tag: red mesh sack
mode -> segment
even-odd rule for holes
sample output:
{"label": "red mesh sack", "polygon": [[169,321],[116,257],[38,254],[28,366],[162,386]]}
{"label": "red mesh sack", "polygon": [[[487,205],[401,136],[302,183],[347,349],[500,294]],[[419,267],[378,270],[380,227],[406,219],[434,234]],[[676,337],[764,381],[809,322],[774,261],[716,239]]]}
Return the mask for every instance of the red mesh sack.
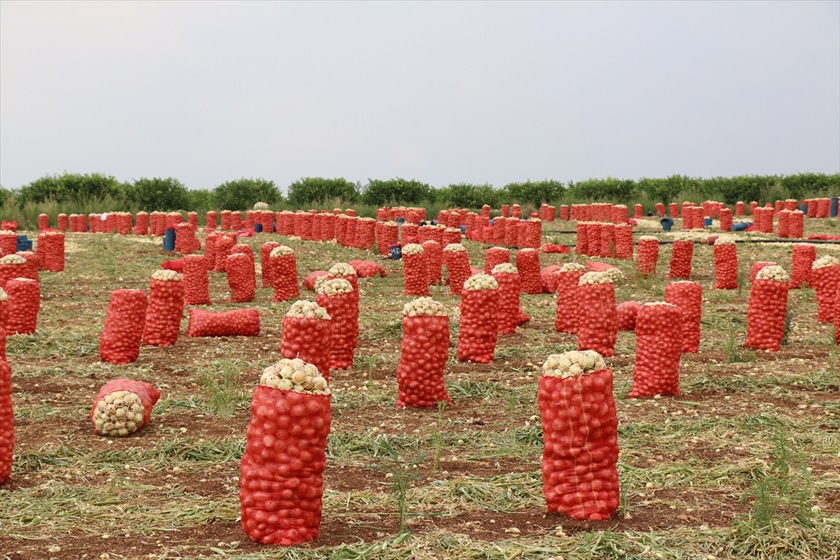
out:
{"label": "red mesh sack", "polygon": [[68,228],[68,219],[67,214],[61,213],[57,215],[57,229],[61,231],[66,231]]}
{"label": "red mesh sack", "polygon": [[265,288],[273,285],[272,270],[272,264],[270,258],[272,250],[281,245],[276,242],[268,242],[261,245],[260,250],[261,273],[262,283],[262,287]]}
{"label": "red mesh sack", "polygon": [[326,459],[326,450],[331,418],[329,390],[325,387],[319,394],[280,389],[265,384],[272,383],[279,385],[287,380],[281,379],[279,383],[268,381],[267,376],[277,380],[280,375],[268,373],[272,369],[287,367],[293,370],[289,360],[284,360],[264,372],[260,384],[254,392],[251,408],[252,417],[248,427],[245,451],[242,458],[240,473],[240,503],[242,528],[251,540],[259,543],[289,546],[317,539],[322,515],[323,475]]}
{"label": "red mesh sack", "polygon": [[322,276],[328,276],[328,273],[326,271],[318,270],[309,274],[302,282],[304,287],[311,291],[315,291],[315,285],[318,278]]}
{"label": "red mesh sack", "polygon": [[833,318],[835,298],[840,282],[840,261],[834,257],[830,256],[825,256],[814,261],[811,272],[811,282],[815,289],[817,302],[818,314],[818,322],[823,323],[832,322]]}
{"label": "red mesh sack", "polygon": [[783,210],[778,213],[778,228],[776,234],[777,238],[785,238],[789,237],[790,215],[790,211],[786,210]]}
{"label": "red mesh sack", "polygon": [[403,335],[397,376],[398,386],[397,408],[410,407],[435,407],[439,401],[452,402],[444,386],[444,369],[448,358],[450,337],[449,322],[443,305],[429,298],[423,297],[410,302],[404,306],[402,325]]}
{"label": "red mesh sack", "polygon": [[[360,292],[357,273],[353,267],[346,263],[338,263],[333,265],[328,272],[327,280],[336,279],[346,279],[353,287],[352,295],[358,304],[360,296]],[[317,290],[317,281],[316,283],[316,292]]]}
{"label": "red mesh sack", "polygon": [[175,250],[181,254],[188,255],[200,248],[200,244],[195,236],[195,230],[193,226],[187,222],[176,224],[175,229]]}
{"label": "red mesh sack", "polygon": [[194,305],[211,304],[209,292],[209,281],[207,265],[207,259],[201,255],[186,255],[183,260],[184,305]]}
{"label": "red mesh sack", "polygon": [[325,309],[310,301],[299,300],[292,305],[282,321],[281,354],[284,358],[292,359],[299,358],[307,362],[314,364],[325,378],[329,379],[331,349],[331,339],[332,325],[330,317]]}
{"label": "red mesh sack", "polygon": [[119,212],[121,213],[116,213],[115,217],[116,221],[117,233],[121,235],[127,235],[131,233],[133,225],[132,222],[132,217],[131,213],[127,212]]}
{"label": "red mesh sack", "polygon": [[39,282],[40,255],[31,251],[23,251],[14,254],[25,259],[26,259],[26,270],[23,276],[20,277],[30,278]]}
{"label": "red mesh sack", "polygon": [[232,248],[236,245],[235,237],[228,235],[219,235],[215,237],[214,249],[213,253],[215,258],[213,270],[217,272],[225,272],[226,268],[227,258],[231,253]]}
{"label": "red mesh sack", "polygon": [[204,254],[205,262],[205,266],[209,272],[211,271],[215,271],[216,261],[216,242],[221,236],[218,234],[211,232],[206,235],[205,240],[205,250]]}
{"label": "red mesh sack", "polygon": [[17,234],[13,231],[9,230],[0,231],[0,256],[4,256],[15,253],[17,249]]}
{"label": "red mesh sack", "polygon": [[[296,256],[290,247],[280,245],[272,250],[270,257],[270,267],[274,290],[273,301],[285,301],[299,296],[300,293],[298,283],[297,275]],[[312,289],[314,289],[314,277],[313,280],[313,285]]]}
{"label": "red mesh sack", "polygon": [[497,312],[498,308],[498,283],[490,276],[483,274],[478,274],[467,279],[464,283],[461,294],[460,315],[460,328],[457,349],[457,358],[461,361],[469,361],[479,363],[492,363],[498,332]]}
{"label": "red mesh sack", "polygon": [[422,243],[426,266],[426,277],[429,285],[442,283],[443,249],[440,243],[435,240],[429,240]]}
{"label": "red mesh sack", "polygon": [[14,417],[13,404],[11,396],[12,383],[11,374],[11,366],[4,360],[0,362],[0,486],[10,477],[13,461],[13,453],[15,441],[14,430]]}
{"label": "red mesh sack", "polygon": [[358,277],[364,278],[381,277],[387,276],[387,270],[379,264],[368,260],[352,260],[348,263],[356,272]]}
{"label": "red mesh sack", "polygon": [[38,230],[43,231],[49,229],[49,218],[47,214],[39,214],[38,219]]}
{"label": "red mesh sack", "polygon": [[732,230],[733,220],[732,210],[724,208],[719,211],[720,230],[724,232],[729,232]]}
{"label": "red mesh sack", "polygon": [[[348,217],[346,220],[346,231],[345,235],[346,241],[346,246],[351,247],[356,247],[357,237],[356,233],[358,225],[358,219],[354,217]],[[403,227],[403,231],[404,237],[406,232],[405,228],[407,225]]]}
{"label": "red mesh sack", "polygon": [[535,249],[539,248],[542,241],[542,221],[538,218],[530,218],[525,224],[525,229],[526,233],[525,237],[525,241],[521,246]]}
{"label": "red mesh sack", "polygon": [[642,306],[637,315],[635,332],[637,340],[632,389],[627,397],[631,398],[658,395],[680,395],[679,382],[679,368],[682,351],[682,331],[673,327],[681,323],[681,312],[676,305],[665,303],[653,303]]}
{"label": "red mesh sack", "polygon": [[152,385],[145,382],[128,379],[113,379],[101,387],[95,398],[89,416],[92,425],[96,434],[112,437],[123,437],[141,430],[148,425],[153,407],[160,397],[160,392]]}
{"label": "red mesh sack", "polygon": [[767,266],[777,266],[778,263],[769,261],[761,261],[751,264],[750,281],[751,285],[755,280],[758,273],[761,269]]}
{"label": "red mesh sack", "polygon": [[622,259],[633,259],[633,237],[632,230],[633,226],[630,224],[616,224],[614,230],[615,258]]}
{"label": "red mesh sack", "polygon": [[7,336],[18,334],[34,334],[37,327],[37,320],[40,304],[40,288],[39,283],[31,279],[23,278],[16,278],[6,282],[5,289],[8,296],[7,318],[5,331]]}
{"label": "red mesh sack", "polygon": [[220,215],[221,219],[221,230],[227,231],[231,230],[231,211],[227,210],[223,210]]}
{"label": "red mesh sack", "polygon": [[217,211],[207,211],[205,217],[206,224],[206,228],[212,231],[216,230],[218,226],[217,219]]}
{"label": "red mesh sack", "polygon": [[747,335],[745,347],[775,352],[779,350],[783,338],[787,307],[789,284],[789,277],[783,269],[776,265],[770,265],[761,269],[752,284],[750,292],[747,315]]}
{"label": "red mesh sack", "polygon": [[125,289],[112,291],[102,333],[100,337],[100,347],[99,354],[102,361],[114,364],[124,364],[133,362],[138,358],[142,341],[144,324],[148,301],[146,293],[141,290],[134,290]]}
{"label": "red mesh sack", "polygon": [[[677,219],[679,216],[679,204],[675,203],[670,203],[669,206],[669,214],[673,219]],[[643,217],[641,216],[636,216],[639,217]]]}
{"label": "red mesh sack", "polygon": [[0,288],[4,288],[9,281],[16,278],[28,278],[30,274],[30,265],[26,259],[15,254],[0,257]]}
{"label": "red mesh sack", "polygon": [[511,216],[517,219],[521,218],[521,208],[519,204],[513,204],[511,207]]}
{"label": "red mesh sack", "polygon": [[232,231],[238,231],[242,229],[242,216],[240,212],[231,212],[230,217],[230,227]]}
{"label": "red mesh sack", "polygon": [[519,249],[516,255],[516,267],[518,271],[520,279],[522,293],[531,294],[538,294],[542,293],[542,289],[540,271],[539,253],[536,249],[530,248]]}
{"label": "red mesh sack", "polygon": [[253,301],[255,295],[256,283],[254,267],[251,260],[246,253],[234,253],[227,257],[226,269],[227,277],[230,293],[231,301],[240,303]]}
{"label": "red mesh sack", "polygon": [[511,334],[515,333],[519,318],[520,304],[520,280],[516,267],[509,263],[502,263],[494,267],[492,276],[498,284],[498,306],[497,315],[498,333]]}
{"label": "red mesh sack", "polygon": [[603,258],[612,258],[615,253],[615,224],[609,223],[601,224],[600,233],[600,249],[599,256]]}
{"label": "red mesh sack", "polygon": [[492,242],[497,245],[504,245],[506,242],[506,232],[507,220],[503,218],[496,218],[493,223],[492,238]]}
{"label": "red mesh sack", "polygon": [[508,218],[505,228],[505,245],[512,247],[516,247],[518,244],[518,229],[519,223],[518,219],[514,218]]}
{"label": "red mesh sack", "polygon": [[[538,406],[540,411],[544,442],[542,461],[543,486],[546,505],[549,511],[562,513],[576,519],[587,520],[602,520],[610,518],[617,510],[619,503],[619,482],[617,468],[619,449],[617,441],[618,422],[613,394],[613,373],[594,351],[550,355],[543,368],[538,387]],[[568,362],[576,365],[575,373],[569,373]]]}
{"label": "red mesh sack", "polygon": [[144,333],[144,344],[158,346],[168,346],[177,342],[184,305],[184,290],[182,276],[175,271],[159,270],[153,273],[150,284],[150,298],[146,313]]}
{"label": "red mesh sack", "polygon": [[689,280],[691,275],[694,244],[692,240],[676,238],[672,246],[672,253],[668,278],[675,278]]}
{"label": "red mesh sack", "polygon": [[635,331],[636,320],[638,312],[643,305],[635,301],[624,301],[616,307],[616,316],[617,330],[622,331]]}
{"label": "red mesh sack", "polygon": [[367,250],[372,250],[375,245],[375,220],[371,218],[359,218],[356,228],[356,241],[355,246],[360,249]]}
{"label": "red mesh sack", "polygon": [[735,212],[736,216],[744,216],[745,214],[745,206],[744,202],[740,201],[736,202],[736,208]]}
{"label": "red mesh sack", "polygon": [[258,310],[249,308],[217,312],[207,311],[200,309],[190,309],[187,336],[192,337],[246,336],[258,336],[260,332],[260,315]]}
{"label": "red mesh sack", "polygon": [[562,205],[560,208],[560,220],[563,221],[568,221],[569,219],[569,211],[570,209],[568,205]]}
{"label": "red mesh sack", "polygon": [[540,274],[542,291],[544,293],[556,293],[558,279],[555,273],[562,268],[560,265],[549,265],[541,270]]}
{"label": "red mesh sack", "polygon": [[339,245],[347,247],[347,229],[349,218],[345,215],[342,214],[337,216],[336,229],[336,240]]}
{"label": "red mesh sack", "polygon": [[789,218],[788,231],[788,238],[804,238],[804,215],[800,210],[791,211]]}
{"label": "red mesh sack", "polygon": [[585,266],[575,263],[566,263],[556,274],[557,279],[555,331],[573,334],[577,334],[578,316],[578,303],[577,292],[580,279],[586,272]]}
{"label": "red mesh sack", "polygon": [[399,243],[399,229],[397,223],[388,221],[390,222],[381,222],[377,223],[377,241],[379,253],[383,255],[390,255],[390,247]]}
{"label": "red mesh sack", "polygon": [[486,251],[484,271],[485,274],[491,274],[496,265],[506,263],[510,263],[510,252],[508,249],[501,247],[491,247]]}
{"label": "red mesh sack", "polygon": [[813,263],[816,258],[816,247],[812,244],[795,244],[793,247],[790,289],[798,289],[804,284],[811,285],[811,268]]}
{"label": "red mesh sack", "polygon": [[354,288],[346,279],[334,279],[322,283],[318,289],[317,304],[326,310],[332,324],[331,339],[331,348],[329,358],[330,369],[346,369],[352,365],[359,332],[359,313],[358,298],[353,294]]}
{"label": "red mesh sack", "polygon": [[65,234],[60,232],[51,231],[39,234],[38,239],[39,244],[43,243],[43,249],[41,266],[44,270],[52,272],[59,272],[64,270],[65,264]]}
{"label": "red mesh sack", "polygon": [[698,353],[701,331],[702,305],[702,286],[694,282],[681,281],[667,284],[665,288],[665,302],[675,305],[680,309],[681,315],[682,347],[682,353]]}
{"label": "red mesh sack", "polygon": [[738,271],[737,253],[735,244],[723,238],[718,238],[715,242],[713,250],[714,254],[716,280],[714,285],[714,289],[737,289],[738,285],[737,281]]}
{"label": "red mesh sack", "polygon": [[468,255],[465,248],[460,244],[449,244],[444,249],[444,260],[448,273],[448,282],[450,290],[450,295],[460,295],[462,292],[463,284],[471,274],[471,268]]}
{"label": "red mesh sack", "polygon": [[422,245],[416,244],[407,244],[402,247],[402,257],[404,272],[404,294],[408,295],[425,296],[429,295],[429,281],[427,277],[427,268],[425,255]]}
{"label": "red mesh sack", "polygon": [[601,232],[602,224],[597,222],[588,222],[584,224],[587,230],[588,254],[594,256],[600,255],[601,251]]}
{"label": "red mesh sack", "polygon": [[578,338],[578,350],[593,350],[606,357],[613,356],[617,333],[615,293],[613,283],[605,273],[595,272],[589,272],[581,276],[577,290],[578,314],[577,334]]}
{"label": "red mesh sack", "polygon": [[461,232],[460,228],[446,228],[443,233],[443,237],[441,241],[441,245],[445,246],[451,244],[456,244],[461,242]]}
{"label": "red mesh sack", "polygon": [[638,272],[643,276],[648,277],[656,274],[656,270],[659,252],[659,243],[658,239],[652,236],[642,236],[639,240],[638,246],[637,265]]}

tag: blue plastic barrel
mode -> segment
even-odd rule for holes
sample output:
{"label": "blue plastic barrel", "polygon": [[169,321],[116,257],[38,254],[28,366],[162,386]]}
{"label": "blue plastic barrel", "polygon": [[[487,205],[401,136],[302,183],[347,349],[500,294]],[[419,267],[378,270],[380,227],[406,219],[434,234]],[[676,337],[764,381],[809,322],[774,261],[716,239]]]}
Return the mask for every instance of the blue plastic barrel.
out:
{"label": "blue plastic barrel", "polygon": [[752,225],[752,222],[739,222],[732,225],[732,231],[743,231],[745,230]]}
{"label": "blue plastic barrel", "polygon": [[804,203],[800,204],[800,211],[807,215],[808,207],[807,203]]}
{"label": "blue plastic barrel", "polygon": [[173,251],[175,248],[175,228],[167,228],[163,240],[163,246],[164,250],[169,251]]}
{"label": "blue plastic barrel", "polygon": [[260,233],[264,230],[263,229],[262,223],[255,223],[254,225],[254,229],[255,233]]}
{"label": "blue plastic barrel", "polygon": [[667,217],[661,218],[660,222],[663,229],[663,231],[667,232],[671,231],[672,225],[673,227],[674,222],[672,218],[665,216]]}
{"label": "blue plastic barrel", "polygon": [[389,248],[391,259],[401,259],[401,245],[398,244],[396,245],[389,246]]}
{"label": "blue plastic barrel", "polygon": [[466,230],[466,225],[461,225],[460,228],[461,233],[464,234],[465,234]]}
{"label": "blue plastic barrel", "polygon": [[834,218],[838,216],[838,197],[832,197],[830,200],[830,217]]}
{"label": "blue plastic barrel", "polygon": [[30,251],[32,250],[33,242],[25,235],[17,235],[16,252]]}
{"label": "blue plastic barrel", "polygon": [[712,219],[711,217],[707,217],[705,218],[704,219],[704,227],[710,227],[712,224]]}

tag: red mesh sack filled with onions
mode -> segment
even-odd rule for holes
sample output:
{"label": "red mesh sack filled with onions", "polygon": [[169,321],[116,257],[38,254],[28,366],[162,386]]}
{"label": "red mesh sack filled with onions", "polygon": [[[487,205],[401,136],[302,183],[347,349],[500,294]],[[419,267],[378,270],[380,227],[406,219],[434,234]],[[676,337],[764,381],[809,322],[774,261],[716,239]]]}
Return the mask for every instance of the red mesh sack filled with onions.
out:
{"label": "red mesh sack filled with onions", "polygon": [[492,363],[498,334],[498,284],[493,277],[485,274],[480,273],[468,278],[464,283],[461,295],[460,314],[460,328],[457,349],[457,358],[461,361],[469,361],[479,363]]}
{"label": "red mesh sack filled with onions", "polygon": [[635,301],[624,301],[616,307],[616,314],[617,330],[622,331],[635,331],[636,319],[639,310],[643,305]]}
{"label": "red mesh sack filled with onions", "polygon": [[169,346],[177,342],[184,305],[184,288],[181,274],[170,270],[159,270],[152,273],[150,285],[150,297],[146,315],[143,339],[145,344],[156,346]]}
{"label": "red mesh sack filled with onions", "polygon": [[[351,283],[353,290],[352,294],[358,304],[360,297],[360,291],[357,272],[350,264],[341,262],[343,263],[337,263],[330,268],[326,280],[339,279],[344,279]],[[317,282],[316,284],[316,292],[317,290]]]}
{"label": "red mesh sack filled with onions", "polygon": [[583,520],[602,520],[612,518],[618,507],[620,498],[617,465],[619,450],[617,439],[618,422],[613,394],[613,374],[597,351],[588,351],[550,355],[544,364],[538,387],[538,406],[540,411],[544,443],[542,459],[543,491],[548,510]]}
{"label": "red mesh sack filled with onions", "polygon": [[362,278],[383,277],[387,276],[387,271],[380,264],[367,260],[352,260],[348,263],[356,272],[358,277]]}
{"label": "red mesh sack filled with onions", "polygon": [[407,244],[402,247],[402,259],[404,271],[404,295],[426,296],[429,295],[429,282],[427,278],[427,269],[425,255],[422,245],[416,244]]}
{"label": "red mesh sack filled with onions", "polygon": [[617,333],[615,292],[613,283],[606,272],[588,272],[581,276],[577,290],[578,316],[577,332],[578,338],[578,350],[594,350],[603,356],[613,356]]}
{"label": "red mesh sack filled with onions", "polygon": [[128,379],[114,379],[102,386],[96,396],[90,414],[90,420],[96,434],[109,437],[125,437],[141,430],[148,425],[154,404],[160,399],[160,392],[152,385],[145,382]]}
{"label": "red mesh sack filled with onions", "polygon": [[397,407],[435,407],[439,401],[451,402],[444,384],[444,370],[448,357],[450,337],[449,322],[444,306],[428,297],[421,297],[404,305],[402,322],[403,334],[399,364],[397,372],[398,390]]}
{"label": "red mesh sack filled with onions", "polygon": [[270,266],[271,274],[274,290],[273,301],[285,301],[299,296],[300,292],[298,283],[297,272],[296,257],[294,251],[289,247],[284,245],[280,245],[272,249],[270,256]]}
{"label": "red mesh sack filled with onions", "polygon": [[832,322],[834,313],[834,305],[838,289],[840,285],[840,260],[830,255],[826,255],[814,261],[812,265],[811,274],[811,282],[815,289],[817,302],[818,318],[818,322],[823,323]]}
{"label": "red mesh sack filled with onions", "polygon": [[0,363],[0,486],[9,478],[12,470],[14,445],[15,445],[13,401],[11,397],[12,383],[11,367],[4,359]]}
{"label": "red mesh sack filled with onions", "polygon": [[4,289],[8,296],[7,315],[5,330],[8,337],[17,334],[32,334],[36,332],[38,315],[40,307],[40,286],[38,282],[27,278],[15,278],[7,282]]}
{"label": "red mesh sack filled with onions", "polygon": [[616,224],[614,230],[615,258],[628,260],[633,258],[633,243],[632,224]]}
{"label": "red mesh sack filled with onions", "polygon": [[781,343],[784,336],[784,329],[787,311],[789,283],[789,277],[786,271],[777,265],[771,265],[761,268],[751,286],[747,314],[747,335],[745,347],[776,352],[780,349]]}
{"label": "red mesh sack filled with onions", "polygon": [[422,243],[426,265],[426,277],[429,285],[438,284],[442,282],[443,255],[443,248],[440,243],[435,240],[428,240]]}
{"label": "red mesh sack filled with onions", "polygon": [[[14,254],[27,260],[25,274],[20,277],[30,278],[39,282],[39,271],[41,258],[37,253],[30,251],[23,251]],[[2,258],[0,258],[0,262],[2,262]]]}
{"label": "red mesh sack filled with onions", "polygon": [[444,249],[444,260],[448,273],[448,282],[450,290],[450,295],[461,295],[464,283],[470,276],[472,272],[468,255],[464,246],[459,243],[457,244],[449,244]]}
{"label": "red mesh sack filled with onions", "polygon": [[318,288],[317,304],[325,310],[330,318],[332,326],[329,362],[330,369],[346,369],[352,365],[359,332],[359,313],[358,300],[353,293],[354,289],[348,280],[340,279],[334,279],[321,282]]}
{"label": "red mesh sack filled with onions", "polygon": [[555,293],[557,289],[557,283],[558,279],[555,273],[561,269],[561,265],[549,265],[541,270],[540,274],[542,291],[544,293]]}
{"label": "red mesh sack filled with onions", "polygon": [[141,290],[122,289],[124,290],[114,290],[111,294],[103,329],[100,338],[100,347],[99,354],[102,361],[114,364],[124,364],[134,362],[139,356],[143,335],[144,324],[148,301],[146,293]]}
{"label": "red mesh sack filled with onions", "polygon": [[800,244],[794,244],[793,248],[791,274],[790,289],[798,289],[804,284],[811,285],[811,268],[813,263],[816,259],[816,247],[812,244],[798,243]]}
{"label": "red mesh sack filled with onions", "polygon": [[0,288],[4,288],[9,281],[16,278],[26,278],[30,276],[30,266],[28,260],[16,254],[10,254],[0,258]]}
{"label": "red mesh sack filled with onions", "polygon": [[520,281],[518,272],[515,266],[509,263],[501,263],[494,267],[492,276],[498,284],[498,305],[497,316],[498,332],[504,334],[514,334],[518,325],[520,306]]}
{"label": "red mesh sack filled with onions", "polygon": [[698,283],[686,281],[678,281],[665,285],[665,302],[675,305],[680,309],[681,315],[682,353],[698,353],[701,333],[702,303],[702,287]]}
{"label": "red mesh sack filled with onions", "polygon": [[789,237],[790,211],[786,210],[783,210],[778,213],[778,228],[776,233],[776,237],[781,238],[785,238]]}
{"label": "red mesh sack filled with onions", "polygon": [[637,269],[640,274],[645,277],[656,275],[657,264],[659,252],[659,242],[657,238],[653,236],[641,236],[638,244],[637,265]]}
{"label": "red mesh sack filled with onions", "polygon": [[499,247],[492,247],[487,250],[485,258],[484,274],[491,274],[496,265],[506,263],[510,263],[510,252],[507,248]]}
{"label": "red mesh sack filled with onions", "polygon": [[285,358],[294,359],[299,358],[315,365],[325,378],[329,379],[331,349],[331,338],[332,326],[331,319],[326,310],[312,301],[299,300],[292,305],[284,317],[282,323],[281,348],[281,355]]}
{"label": "red mesh sack filled with onions", "polygon": [[300,359],[284,359],[264,370],[251,403],[251,420],[247,428],[246,445],[240,468],[240,516],[243,530],[251,540],[259,543],[291,546],[314,540],[318,535],[322,514],[323,476],[326,460],[326,449],[331,420],[330,393],[327,381],[315,366]]}
{"label": "red mesh sack filled with onions", "polygon": [[759,261],[751,264],[750,279],[751,285],[755,280],[759,271],[765,267],[770,266],[777,266],[778,263],[770,261]]}
{"label": "red mesh sack filled with onions", "polygon": [[804,237],[804,213],[799,210],[795,210],[790,213],[788,220],[788,238],[800,238]]}
{"label": "red mesh sack filled with onions", "polygon": [[573,334],[577,334],[578,316],[578,303],[577,292],[580,279],[586,272],[586,267],[578,263],[565,263],[556,274],[557,279],[555,325],[555,331]]}
{"label": "red mesh sack filled with onions", "polygon": [[364,217],[362,218],[358,218],[358,222],[356,226],[356,241],[354,246],[363,250],[372,250],[375,245],[375,220],[372,218]]}
{"label": "red mesh sack filled with onions", "polygon": [[716,239],[714,244],[715,278],[714,289],[737,289],[738,285],[738,266],[736,246],[732,238],[721,236]]}
{"label": "red mesh sack filled with onions", "polygon": [[260,314],[258,310],[249,308],[237,309],[222,312],[216,312],[199,309],[190,309],[187,336],[192,337],[252,336],[258,336],[260,332]]}
{"label": "red mesh sack filled with onions", "polygon": [[639,311],[636,320],[636,351],[633,375],[633,383],[628,398],[661,395],[680,395],[679,380],[679,368],[682,351],[682,330],[673,327],[682,321],[680,309],[675,305],[664,302],[646,303]]}
{"label": "red mesh sack filled with onions", "polygon": [[379,253],[383,255],[390,255],[390,247],[399,243],[399,234],[398,223],[391,221],[380,223],[377,226],[377,241]]}
{"label": "red mesh sack filled with onions", "polygon": [[43,242],[43,247],[41,267],[46,271],[55,272],[60,272],[64,270],[65,264],[65,234],[57,231],[50,231],[39,234],[38,239],[39,244]]}
{"label": "red mesh sack filled with onions", "polygon": [[252,261],[246,253],[234,253],[227,256],[226,271],[230,294],[231,301],[240,303],[253,301],[255,296],[256,282],[254,266]]}
{"label": "red mesh sack filled with onions", "polygon": [[672,248],[672,252],[668,277],[669,278],[683,279],[688,280],[691,274],[694,243],[692,239],[685,234],[676,234]]}
{"label": "red mesh sack filled with onions", "polygon": [[235,238],[230,235],[216,235],[215,240],[213,254],[215,259],[213,267],[213,270],[217,272],[225,272],[226,270],[227,259],[236,243]]}
{"label": "red mesh sack filled with onions", "polygon": [[538,294],[542,293],[542,287],[540,273],[541,270],[538,250],[531,248],[525,248],[519,250],[516,255],[516,265],[520,278],[522,293],[531,294]]}
{"label": "red mesh sack filled with onions", "polygon": [[209,292],[209,276],[207,266],[207,259],[201,255],[186,255],[183,260],[184,305],[194,305],[211,304]]}

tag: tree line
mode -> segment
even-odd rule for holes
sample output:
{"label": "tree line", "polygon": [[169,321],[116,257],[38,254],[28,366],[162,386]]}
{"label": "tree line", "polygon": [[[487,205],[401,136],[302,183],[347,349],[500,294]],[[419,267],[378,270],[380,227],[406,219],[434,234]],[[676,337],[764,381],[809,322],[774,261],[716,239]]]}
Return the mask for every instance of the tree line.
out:
{"label": "tree line", "polygon": [[485,203],[497,208],[502,204],[515,203],[535,205],[591,201],[667,203],[691,199],[696,202],[711,199],[733,204],[739,200],[764,202],[787,198],[804,198],[840,194],[840,173],[830,174],[806,173],[787,175],[699,178],[677,175],[664,178],[619,179],[611,178],[564,182],[549,180],[515,182],[499,187],[486,184],[457,183],[437,188],[418,180],[398,178],[384,180],[370,179],[365,185],[342,178],[304,177],[288,185],[285,196],[274,181],[261,178],[243,178],[222,183],[212,189],[189,189],[176,178],[142,178],[124,183],[111,176],[98,173],[85,174],[65,173],[45,176],[14,190],[0,189],[3,204],[15,204],[22,208],[28,204],[110,200],[130,207],[153,211],[188,210],[204,211],[214,209],[245,210],[257,202],[299,208],[336,202],[374,206],[395,205],[439,205],[463,208],[479,208]]}

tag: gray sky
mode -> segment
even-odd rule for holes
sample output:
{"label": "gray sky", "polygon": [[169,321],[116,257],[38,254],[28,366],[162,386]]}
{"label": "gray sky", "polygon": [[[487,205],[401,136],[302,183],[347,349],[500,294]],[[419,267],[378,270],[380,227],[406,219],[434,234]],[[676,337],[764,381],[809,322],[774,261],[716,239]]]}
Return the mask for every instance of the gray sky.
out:
{"label": "gray sky", "polygon": [[100,171],[124,179],[174,175],[191,188],[208,188],[240,176],[273,178],[282,188],[302,176],[341,176],[354,181],[401,176],[440,186],[455,182],[488,182],[497,186],[517,180],[658,177],[676,173],[698,176],[840,171],[840,2],[655,2],[651,3],[351,2],[30,2],[0,1],[0,185],[14,189],[48,173]]}

